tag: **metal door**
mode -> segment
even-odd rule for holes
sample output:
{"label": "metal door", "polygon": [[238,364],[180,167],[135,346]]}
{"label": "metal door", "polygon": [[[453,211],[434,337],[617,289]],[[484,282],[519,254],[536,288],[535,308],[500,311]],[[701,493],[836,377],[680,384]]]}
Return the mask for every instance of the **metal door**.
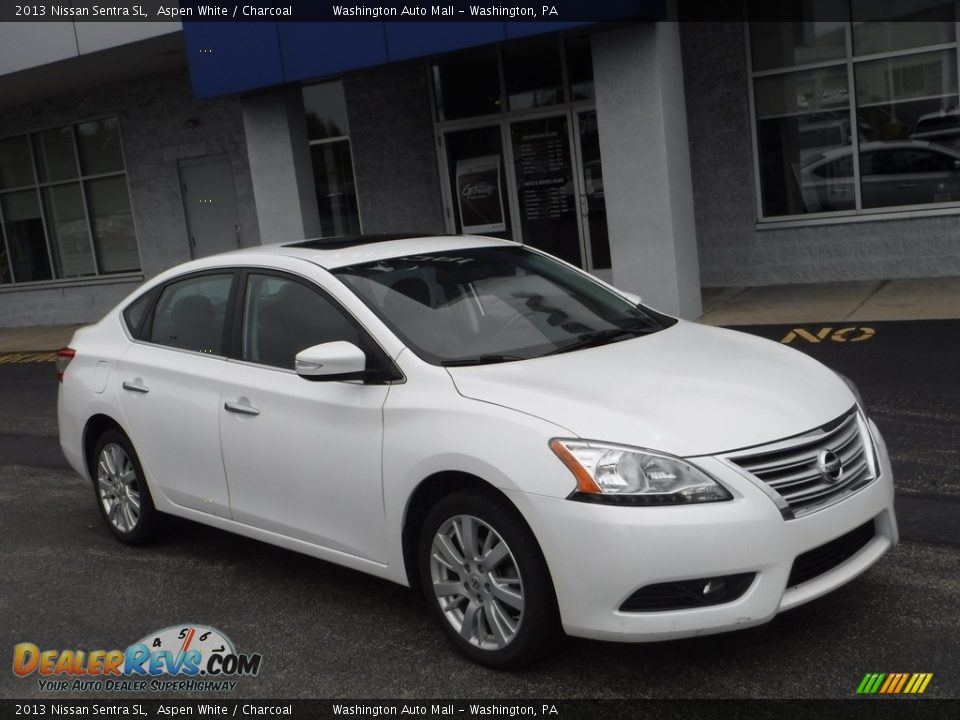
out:
{"label": "metal door", "polygon": [[241,233],[232,167],[228,155],[222,154],[181,160],[178,164],[190,246],[191,256],[197,258],[237,249],[240,245]]}

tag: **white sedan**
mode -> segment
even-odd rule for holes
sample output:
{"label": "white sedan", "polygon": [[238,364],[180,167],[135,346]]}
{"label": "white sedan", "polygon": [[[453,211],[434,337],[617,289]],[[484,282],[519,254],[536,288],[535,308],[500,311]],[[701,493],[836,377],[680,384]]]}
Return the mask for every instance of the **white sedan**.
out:
{"label": "white sedan", "polygon": [[494,238],[359,236],[253,248],[187,263],[149,281],[94,326],[81,329],[60,353],[59,425],[62,448],[72,466],[91,481],[103,518],[118,540],[136,545],[153,537],[167,514],[181,516],[422,589],[444,632],[466,657],[494,667],[517,667],[532,660],[564,634],[621,641],[653,641],[753,626],[841,586],[872,565],[897,542],[891,469],[884,443],[849,382],[800,352],[744,334],[676,320],[542,252]]}

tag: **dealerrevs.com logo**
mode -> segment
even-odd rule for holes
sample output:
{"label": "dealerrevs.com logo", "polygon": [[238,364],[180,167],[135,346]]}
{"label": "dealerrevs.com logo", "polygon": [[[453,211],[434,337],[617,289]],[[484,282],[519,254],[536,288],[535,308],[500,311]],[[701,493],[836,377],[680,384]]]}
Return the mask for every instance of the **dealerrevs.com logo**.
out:
{"label": "dealerrevs.com logo", "polygon": [[39,690],[46,691],[142,692],[147,691],[233,691],[239,682],[234,678],[257,675],[262,661],[262,655],[237,653],[232,641],[215,628],[192,624],[166,628],[148,635],[123,650],[42,649],[32,642],[22,642],[14,647],[13,670],[16,675],[26,678],[36,674]]}

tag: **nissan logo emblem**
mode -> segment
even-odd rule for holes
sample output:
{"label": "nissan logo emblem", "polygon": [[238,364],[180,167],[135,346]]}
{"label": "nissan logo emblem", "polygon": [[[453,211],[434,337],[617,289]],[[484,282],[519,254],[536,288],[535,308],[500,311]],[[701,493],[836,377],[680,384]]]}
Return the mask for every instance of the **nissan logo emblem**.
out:
{"label": "nissan logo emblem", "polygon": [[843,472],[843,466],[841,458],[833,451],[824,449],[819,452],[817,459],[817,468],[823,478],[829,482],[836,482],[840,480]]}

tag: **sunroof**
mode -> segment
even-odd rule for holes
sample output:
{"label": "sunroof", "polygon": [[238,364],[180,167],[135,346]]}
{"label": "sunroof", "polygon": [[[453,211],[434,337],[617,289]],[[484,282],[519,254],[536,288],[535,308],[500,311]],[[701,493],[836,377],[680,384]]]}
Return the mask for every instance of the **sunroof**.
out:
{"label": "sunroof", "polygon": [[384,233],[382,234],[361,234],[346,236],[336,236],[299,241],[283,245],[287,247],[292,247],[314,249],[340,249],[363,245],[406,239],[413,239],[433,236],[423,233]]}

